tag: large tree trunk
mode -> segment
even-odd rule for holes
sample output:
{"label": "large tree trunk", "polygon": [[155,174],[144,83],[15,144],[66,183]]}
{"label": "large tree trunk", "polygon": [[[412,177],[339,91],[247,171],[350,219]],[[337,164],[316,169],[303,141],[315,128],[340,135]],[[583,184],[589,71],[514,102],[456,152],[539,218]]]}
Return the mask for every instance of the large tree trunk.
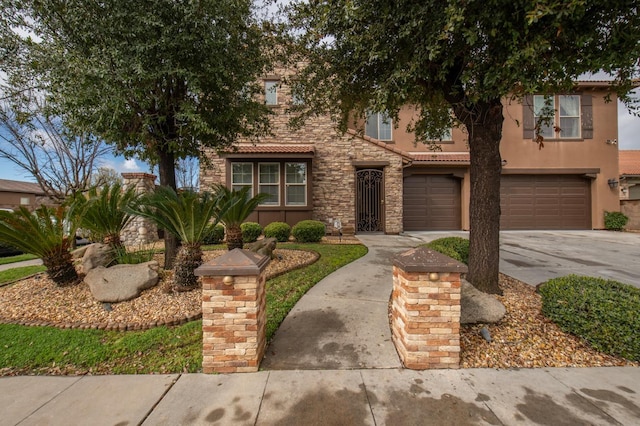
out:
{"label": "large tree trunk", "polygon": [[[176,190],[175,160],[175,156],[163,143],[159,143],[158,148],[158,153],[159,161],[158,165],[160,181],[160,184],[164,186],[168,186]],[[167,231],[164,234],[165,251],[164,258],[165,264],[164,269],[170,269],[173,267],[174,261],[178,251],[179,241],[176,236]]]}
{"label": "large tree trunk", "polygon": [[465,107],[460,106],[455,109],[455,114],[465,125],[469,134],[471,191],[470,196],[470,239],[469,270],[467,278],[478,290],[494,294],[502,294],[498,284],[499,276],[499,242],[500,220],[500,191],[501,159],[499,150],[503,123],[502,105],[499,98],[486,102],[481,102]]}

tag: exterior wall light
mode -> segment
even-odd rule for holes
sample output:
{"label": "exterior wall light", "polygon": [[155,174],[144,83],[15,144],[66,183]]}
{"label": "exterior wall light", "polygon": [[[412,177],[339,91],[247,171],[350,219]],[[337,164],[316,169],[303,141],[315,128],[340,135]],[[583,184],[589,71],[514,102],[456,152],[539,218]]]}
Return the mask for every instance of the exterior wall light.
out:
{"label": "exterior wall light", "polygon": [[613,189],[617,188],[619,183],[619,181],[618,180],[614,178],[609,178],[607,182],[610,188]]}

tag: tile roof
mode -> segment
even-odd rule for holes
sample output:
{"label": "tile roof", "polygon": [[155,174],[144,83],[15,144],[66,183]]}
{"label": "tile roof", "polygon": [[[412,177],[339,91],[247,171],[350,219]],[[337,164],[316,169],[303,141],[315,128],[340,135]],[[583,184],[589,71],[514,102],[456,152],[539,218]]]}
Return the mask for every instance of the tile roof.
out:
{"label": "tile roof", "polygon": [[414,161],[414,162],[425,163],[449,163],[464,164],[466,165],[470,163],[470,153],[462,153],[458,152],[454,153],[444,152],[422,152],[420,153],[410,153]]}
{"label": "tile roof", "polygon": [[313,145],[286,144],[282,145],[277,145],[262,144],[258,145],[241,145],[224,152],[227,153],[254,154],[263,154],[267,153],[272,154],[288,153],[297,154],[313,154],[315,150]]}
{"label": "tile roof", "polygon": [[44,193],[38,184],[31,182],[16,181],[12,180],[0,179],[0,192],[26,193],[40,195],[44,195]]}
{"label": "tile roof", "polygon": [[620,175],[640,175],[640,150],[619,150],[619,171]]}

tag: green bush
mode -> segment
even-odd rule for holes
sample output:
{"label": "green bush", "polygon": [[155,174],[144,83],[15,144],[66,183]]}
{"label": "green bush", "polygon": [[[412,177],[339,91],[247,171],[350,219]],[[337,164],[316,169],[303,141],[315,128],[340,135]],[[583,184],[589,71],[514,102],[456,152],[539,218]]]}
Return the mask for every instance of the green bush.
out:
{"label": "green bush", "polygon": [[562,329],[586,340],[597,350],[613,355],[621,356],[634,361],[640,361],[640,314],[640,289],[616,281],[584,276],[571,275],[547,281],[538,288],[542,298],[542,312]]}
{"label": "green bush", "polygon": [[287,223],[281,222],[273,222],[264,227],[264,236],[267,238],[275,238],[279,242],[287,242],[291,233],[291,227]]}
{"label": "green bush", "polygon": [[444,238],[436,239],[424,245],[426,247],[441,253],[463,263],[468,264],[469,252],[469,240],[461,237],[446,237]]}
{"label": "green bush", "polygon": [[323,223],[318,221],[312,220],[304,220],[297,223],[292,229],[292,233],[295,238],[298,242],[304,243],[319,242],[325,234],[325,227]]}
{"label": "green bush", "polygon": [[120,246],[114,250],[115,263],[120,264],[138,264],[146,262],[153,260],[156,251],[152,249],[148,249],[128,250],[125,246]]}
{"label": "green bush", "polygon": [[205,237],[202,244],[208,245],[221,244],[224,239],[225,229],[223,225],[217,224],[219,225],[214,226],[210,231]]}
{"label": "green bush", "polygon": [[621,231],[624,227],[627,224],[628,220],[627,216],[620,212],[613,212],[605,211],[604,221],[606,230]]}
{"label": "green bush", "polygon": [[256,241],[258,237],[262,234],[263,231],[261,226],[257,223],[253,222],[246,222],[241,224],[242,238],[243,243],[252,243]]}

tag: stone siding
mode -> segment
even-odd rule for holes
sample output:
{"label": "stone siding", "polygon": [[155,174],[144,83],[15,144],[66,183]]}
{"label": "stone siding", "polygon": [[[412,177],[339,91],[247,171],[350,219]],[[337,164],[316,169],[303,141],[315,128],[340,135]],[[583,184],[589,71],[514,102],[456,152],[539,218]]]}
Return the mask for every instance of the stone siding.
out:
{"label": "stone siding", "polygon": [[[121,240],[125,246],[139,246],[154,242],[158,240],[158,230],[156,225],[148,219],[136,215],[121,234]],[[151,174],[141,173],[122,173],[124,184],[123,190],[127,190],[129,187],[134,186],[138,194],[144,194],[155,190],[155,182],[156,176]]]}

